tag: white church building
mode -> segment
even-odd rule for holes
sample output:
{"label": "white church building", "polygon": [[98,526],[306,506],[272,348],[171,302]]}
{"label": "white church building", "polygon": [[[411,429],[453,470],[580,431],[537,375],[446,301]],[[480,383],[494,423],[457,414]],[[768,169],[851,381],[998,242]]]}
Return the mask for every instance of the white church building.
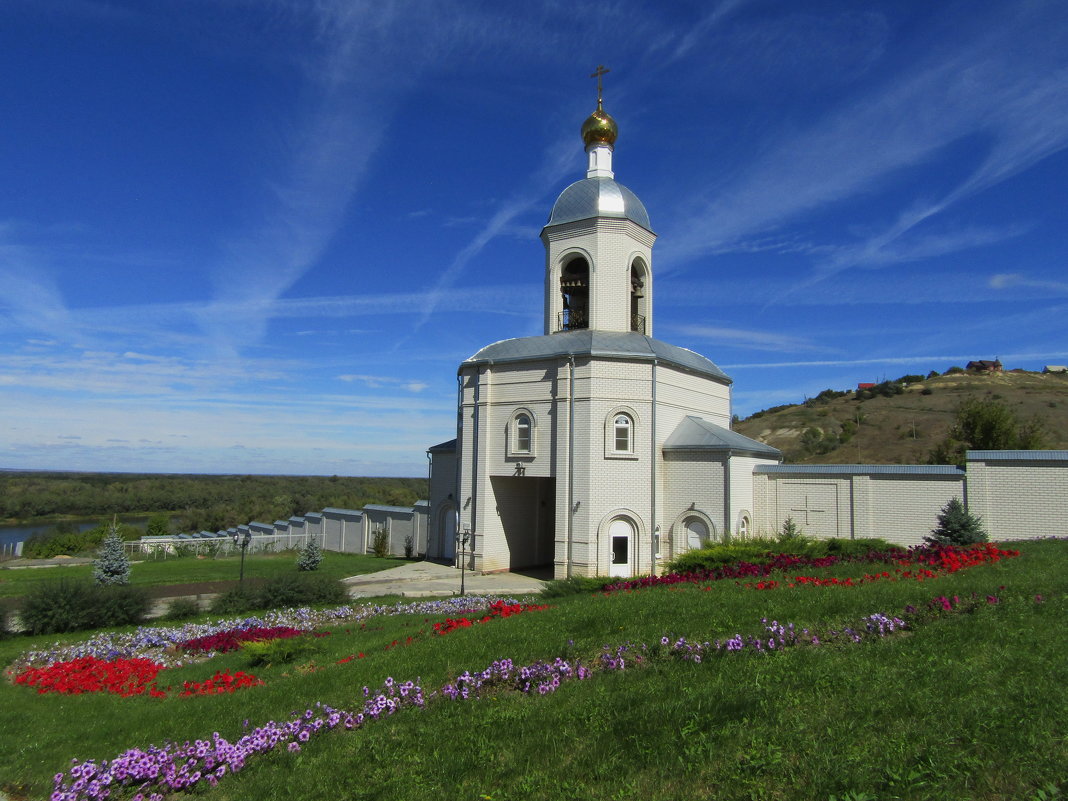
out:
{"label": "white church building", "polygon": [[[845,465],[783,465],[779,450],[730,430],[732,380],[707,357],[654,338],[654,232],[646,208],[633,192],[615,180],[612,159],[618,126],[599,104],[580,129],[588,158],[587,176],[565,188],[556,201],[541,235],[545,250],[543,335],[504,340],[484,347],[459,365],[457,438],[430,448],[431,474],[426,556],[433,559],[464,560],[465,568],[486,572],[551,566],[556,579],[577,575],[626,576],[661,572],[661,565],[687,549],[726,537],[776,531],[789,515],[810,535],[847,537],[877,536],[907,544],[920,542],[949,498],[962,497],[984,515],[993,540],[1036,534],[1020,532],[1018,510],[1004,515],[1001,503],[1036,502],[1039,524],[1052,526],[1048,534],[1067,534],[1064,508],[1068,493],[1068,452],[970,452],[968,470],[945,466]],[[968,491],[968,474],[981,475],[984,489]]]}

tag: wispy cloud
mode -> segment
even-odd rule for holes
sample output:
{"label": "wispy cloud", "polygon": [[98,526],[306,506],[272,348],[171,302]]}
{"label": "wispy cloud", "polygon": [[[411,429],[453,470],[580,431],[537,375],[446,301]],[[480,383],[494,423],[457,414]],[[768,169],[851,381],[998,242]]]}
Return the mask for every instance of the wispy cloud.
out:
{"label": "wispy cloud", "polygon": [[764,331],[750,330],[700,325],[683,325],[673,327],[678,333],[691,338],[748,349],[764,350],[784,352],[799,352],[829,350],[801,338]]}
{"label": "wispy cloud", "polygon": [[1009,273],[993,275],[988,281],[988,285],[992,288],[998,290],[1017,287],[1023,287],[1041,290],[1047,293],[1053,293],[1057,295],[1068,295],[1068,282],[1030,279],[1021,274]]}
{"label": "wispy cloud", "polygon": [[452,259],[446,269],[442,271],[427,295],[411,332],[398,341],[398,345],[418,333],[441,305],[468,265],[490,242],[508,230],[516,218],[534,208],[554,186],[558,185],[567,173],[575,154],[574,135],[565,138],[559,137],[546,148],[540,165],[530,177],[523,189],[503,202],[470,240]]}
{"label": "wispy cloud", "polygon": [[[992,235],[975,230],[908,243],[902,241],[907,234],[955,204],[1030,167],[1068,145],[1068,41],[1058,2],[1014,4],[1011,14],[989,13],[986,19],[961,28],[969,38],[885,77],[867,96],[843,106],[800,133],[790,133],[765,147],[765,154],[694,214],[676,226],[661,253],[661,261],[680,262],[701,254],[733,250],[751,236],[764,235],[790,222],[884,188],[907,170],[921,168],[967,139],[971,145],[985,142],[985,152],[965,177],[934,201],[915,197],[884,230],[867,235],[819,265],[819,274],[827,275],[852,266],[885,264],[930,253],[947,253],[951,247],[970,247]],[[1012,227],[1000,235],[1014,235]]]}
{"label": "wispy cloud", "polygon": [[[816,367],[846,367],[876,365],[906,365],[952,363],[962,363],[976,358],[974,354],[954,355],[921,355],[878,358],[826,360],[814,360],[779,362],[739,363],[720,365],[726,370],[755,369],[807,368]],[[1002,361],[1013,361],[1017,362],[1067,357],[1068,351],[1062,352],[1044,352],[1040,353],[1026,352],[998,354]]]}

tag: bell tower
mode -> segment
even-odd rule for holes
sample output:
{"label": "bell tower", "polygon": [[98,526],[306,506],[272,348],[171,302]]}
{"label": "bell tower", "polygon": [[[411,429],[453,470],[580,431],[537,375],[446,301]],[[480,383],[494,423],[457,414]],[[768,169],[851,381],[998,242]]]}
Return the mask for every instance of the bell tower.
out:
{"label": "bell tower", "polygon": [[568,186],[556,201],[541,236],[546,249],[546,269],[544,311],[544,334],[587,329],[617,332],[633,332],[652,337],[652,291],[651,250],[655,239],[645,207],[632,191],[614,180],[612,157],[619,129],[615,121],[603,108],[602,76],[609,71],[600,65],[591,76],[598,79],[597,109],[582,124],[581,133],[588,159],[587,177]]}

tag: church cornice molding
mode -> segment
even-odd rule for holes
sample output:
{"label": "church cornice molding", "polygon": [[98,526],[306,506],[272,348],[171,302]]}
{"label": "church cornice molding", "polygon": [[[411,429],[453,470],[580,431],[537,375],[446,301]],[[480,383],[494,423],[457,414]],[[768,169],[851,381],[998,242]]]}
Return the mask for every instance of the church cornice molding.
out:
{"label": "church cornice molding", "polygon": [[604,217],[598,218],[594,217],[545,227],[541,233],[541,238],[544,243],[551,243],[581,235],[594,235],[602,233],[624,234],[639,242],[647,247],[651,248],[657,239],[657,235],[630,220]]}

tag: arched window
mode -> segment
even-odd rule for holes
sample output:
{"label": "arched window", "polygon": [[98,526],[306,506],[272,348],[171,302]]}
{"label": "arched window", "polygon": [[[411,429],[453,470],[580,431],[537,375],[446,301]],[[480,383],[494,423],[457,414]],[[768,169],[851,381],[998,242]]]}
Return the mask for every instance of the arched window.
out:
{"label": "arched window", "polygon": [[630,417],[625,414],[617,414],[613,421],[613,445],[612,450],[617,453],[633,453],[633,423]]}
{"label": "arched window", "polygon": [[535,456],[536,438],[536,420],[534,415],[529,409],[520,408],[514,410],[508,420],[506,431],[506,456],[511,457],[528,458]]}
{"label": "arched window", "polygon": [[524,413],[520,413],[515,418],[514,423],[515,453],[530,453],[531,449],[531,420],[529,416]]}
{"label": "arched window", "polygon": [[639,458],[636,451],[637,434],[636,427],[639,421],[634,411],[630,408],[621,406],[609,411],[604,420],[604,453],[606,458],[629,459]]}

